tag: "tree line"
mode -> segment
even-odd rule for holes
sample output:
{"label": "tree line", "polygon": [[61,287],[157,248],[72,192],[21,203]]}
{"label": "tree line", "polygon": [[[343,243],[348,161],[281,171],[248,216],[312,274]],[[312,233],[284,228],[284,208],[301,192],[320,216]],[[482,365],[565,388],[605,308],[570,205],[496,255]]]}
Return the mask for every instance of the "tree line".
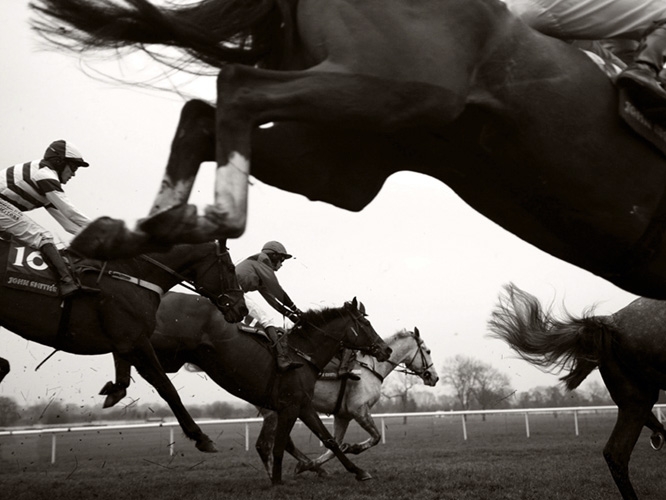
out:
{"label": "tree line", "polygon": [[[423,387],[417,376],[406,373],[393,372],[384,382],[380,400],[372,409],[373,413],[395,413],[421,411],[480,410],[519,408],[530,408],[614,405],[606,387],[595,381],[585,384],[582,388],[569,392],[560,385],[534,387],[528,391],[518,392],[512,388],[510,378],[491,365],[472,357],[458,355],[447,360],[439,372],[440,380],[438,388]],[[45,403],[21,406],[12,398],[0,396],[0,427],[19,426],[56,425],[121,420],[155,421],[172,417],[171,410],[164,404],[141,404],[135,401],[109,409],[103,409],[99,406],[79,406],[53,399]],[[258,417],[258,412],[253,405],[240,401],[235,403],[221,402],[187,407],[193,418],[213,418],[220,419]],[[658,402],[665,402],[663,395]]]}

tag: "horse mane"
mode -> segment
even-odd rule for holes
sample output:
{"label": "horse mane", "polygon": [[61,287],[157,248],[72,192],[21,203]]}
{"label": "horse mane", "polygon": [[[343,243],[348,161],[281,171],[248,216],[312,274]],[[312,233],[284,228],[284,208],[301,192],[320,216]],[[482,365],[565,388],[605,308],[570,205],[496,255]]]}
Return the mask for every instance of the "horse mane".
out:
{"label": "horse mane", "polygon": [[414,337],[414,332],[403,328],[403,329],[398,331],[385,340],[387,344],[390,343],[391,340],[395,339],[399,339],[409,337]]}
{"label": "horse mane", "polygon": [[[195,74],[203,74],[201,64],[220,68],[229,62],[253,65],[277,58],[290,44],[294,29],[293,14],[294,0],[201,0],[195,3],[182,4],[183,0],[171,0],[164,7],[157,7],[147,0],[118,0],[112,3],[95,0],[32,0],[29,5],[38,15],[31,20],[32,28],[49,42],[59,48],[79,53],[91,49],[120,49],[129,47],[142,50],[171,67],[180,70],[186,69]],[[171,45],[185,53],[185,58],[157,53],[147,45]],[[196,65],[199,69],[191,70]]]}
{"label": "horse mane", "polygon": [[342,307],[325,307],[321,309],[311,309],[303,312],[300,322],[293,328],[296,330],[304,327],[299,323],[307,324],[317,327],[325,325],[331,321],[340,317],[344,312],[345,309],[343,305]]}

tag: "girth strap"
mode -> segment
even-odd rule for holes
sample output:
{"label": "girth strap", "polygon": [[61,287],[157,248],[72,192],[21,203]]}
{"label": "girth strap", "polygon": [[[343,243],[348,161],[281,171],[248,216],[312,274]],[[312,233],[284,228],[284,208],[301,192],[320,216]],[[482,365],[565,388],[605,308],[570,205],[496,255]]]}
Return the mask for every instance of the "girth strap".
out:
{"label": "girth strap", "polygon": [[126,281],[154,292],[161,296],[165,293],[164,292],[161,287],[145,280],[137,278],[122,272],[111,270],[107,270],[106,274],[111,277],[122,281]]}

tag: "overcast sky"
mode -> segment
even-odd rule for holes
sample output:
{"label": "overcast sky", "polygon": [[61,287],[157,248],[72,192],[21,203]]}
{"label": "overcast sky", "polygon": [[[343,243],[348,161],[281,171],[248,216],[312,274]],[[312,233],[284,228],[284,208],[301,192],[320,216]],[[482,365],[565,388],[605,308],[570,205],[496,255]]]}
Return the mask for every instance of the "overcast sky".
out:
{"label": "overcast sky", "polygon": [[[390,177],[378,197],[361,213],[352,213],[273,188],[254,179],[250,192],[249,220],[246,234],[227,243],[235,263],[258,251],[266,240],[280,240],[296,258],[286,262],[277,277],[300,308],[340,305],[355,296],[364,302],[374,327],[384,338],[403,328],[418,326],[439,370],[447,359],[459,353],[479,358],[507,374],[518,391],[557,383],[557,376],[542,373],[518,358],[500,341],[487,338],[486,323],[503,284],[511,281],[560,311],[563,305],[574,315],[596,303],[598,314],[609,314],[628,304],[634,296],[597,277],[554,258],[511,235],[464,204],[448,187],[433,178],[406,172]],[[74,142],[92,167],[80,170],[66,188],[69,197],[91,218],[107,215],[126,220],[129,224],[146,215],[160,182],[184,97],[110,81],[95,73],[145,80],[160,74],[161,66],[134,56],[119,63],[110,58],[88,65],[71,55],[45,50],[29,28],[27,2],[7,2],[0,11],[0,44],[4,74],[0,81],[0,167],[40,158],[50,141],[63,138]],[[35,373],[35,367],[52,349],[29,342],[5,330],[1,330],[2,356],[10,359],[13,371],[0,386],[0,396],[14,397],[21,405],[51,400],[101,406],[100,387],[113,376],[111,355],[83,357],[59,352]],[[171,377],[186,403],[206,403],[231,397],[211,382],[184,371]],[[212,202],[214,165],[205,164],[195,188],[194,201],[201,207]],[[143,402],[157,401],[160,397],[137,375],[129,393]],[[214,98],[214,81],[202,78],[188,88],[202,98]],[[70,239],[44,211],[32,213],[66,242]],[[596,371],[591,380],[600,380]]]}

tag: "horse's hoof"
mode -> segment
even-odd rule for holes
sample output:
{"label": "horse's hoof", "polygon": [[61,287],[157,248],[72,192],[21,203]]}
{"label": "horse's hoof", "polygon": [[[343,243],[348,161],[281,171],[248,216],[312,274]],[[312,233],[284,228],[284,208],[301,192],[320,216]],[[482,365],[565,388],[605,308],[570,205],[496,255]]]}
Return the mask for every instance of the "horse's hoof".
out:
{"label": "horse's hoof", "polygon": [[122,389],[112,394],[107,395],[103,404],[103,408],[109,408],[115,405],[126,396],[126,390]]}
{"label": "horse's hoof", "polygon": [[206,437],[196,442],[196,447],[199,451],[207,453],[217,453],[217,449],[213,441]]}
{"label": "horse's hoof", "polygon": [[365,481],[373,479],[371,475],[368,472],[364,471],[359,471],[356,476],[356,480],[361,481]]}
{"label": "horse's hoof", "polygon": [[197,209],[196,205],[180,204],[165,209],[139,221],[138,228],[142,231],[162,241],[174,241],[175,237],[192,231],[196,226],[198,218],[197,215]]}
{"label": "horse's hoof", "polygon": [[650,444],[652,448],[656,451],[657,451],[661,450],[664,444],[665,439],[663,434],[659,432],[654,432],[650,437]]}
{"label": "horse's hoof", "polygon": [[308,471],[312,469],[312,463],[306,463],[298,461],[296,465],[294,471],[294,475],[297,475],[303,472]]}

